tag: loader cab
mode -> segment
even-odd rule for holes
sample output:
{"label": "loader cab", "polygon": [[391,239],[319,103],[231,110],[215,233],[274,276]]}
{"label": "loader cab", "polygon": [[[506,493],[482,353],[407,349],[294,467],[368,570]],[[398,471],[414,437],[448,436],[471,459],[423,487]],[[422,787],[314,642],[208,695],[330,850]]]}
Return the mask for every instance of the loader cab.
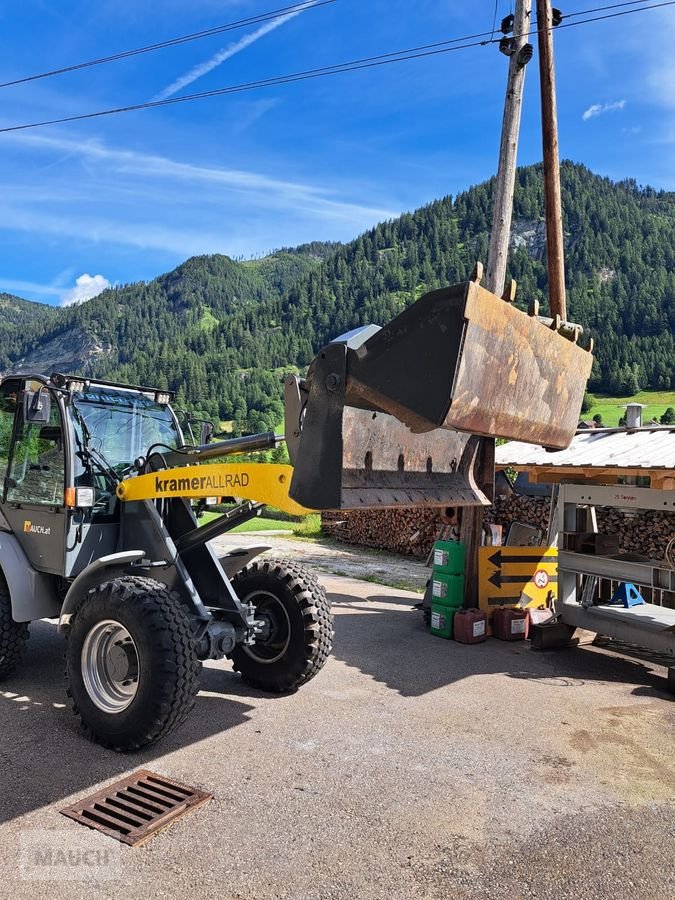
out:
{"label": "loader cab", "polygon": [[67,434],[64,428],[64,410],[59,398],[49,389],[46,379],[39,376],[16,376],[4,379],[0,386],[0,529],[14,532],[33,567],[39,571],[62,575],[64,567],[64,545],[66,533],[66,517],[65,503]]}
{"label": "loader cab", "polygon": [[92,561],[119,548],[120,510],[115,491],[118,480],[132,467],[135,460],[154,446],[158,452],[183,444],[180,429],[164,394],[100,382],[85,382],[63,377],[11,376],[0,382],[0,528],[15,534],[34,569],[72,579]]}

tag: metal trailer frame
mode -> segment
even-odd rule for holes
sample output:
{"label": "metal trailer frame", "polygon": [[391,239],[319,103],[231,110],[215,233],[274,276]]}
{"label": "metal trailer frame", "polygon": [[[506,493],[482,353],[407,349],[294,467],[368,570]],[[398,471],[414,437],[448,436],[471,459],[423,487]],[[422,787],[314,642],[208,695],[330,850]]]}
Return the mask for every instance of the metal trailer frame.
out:
{"label": "metal trailer frame", "polygon": [[[559,595],[555,610],[563,624],[635,644],[652,651],[672,657],[673,662],[668,671],[668,687],[675,691],[675,610],[655,602],[628,608],[604,605],[585,605],[582,595],[584,576],[592,576],[620,583],[629,582],[652,590],[654,600],[665,592],[675,592],[675,571],[661,561],[629,561],[559,549]],[[600,506],[636,510],[675,511],[675,491],[636,487],[631,485],[586,485],[561,483],[559,487],[556,524],[558,533],[577,530],[577,509],[582,506]]]}

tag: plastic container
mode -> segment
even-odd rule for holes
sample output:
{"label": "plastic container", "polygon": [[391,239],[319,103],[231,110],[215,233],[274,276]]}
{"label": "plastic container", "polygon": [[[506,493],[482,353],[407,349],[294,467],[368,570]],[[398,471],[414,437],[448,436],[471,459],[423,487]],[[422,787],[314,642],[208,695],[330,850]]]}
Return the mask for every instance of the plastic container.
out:
{"label": "plastic container", "polygon": [[463,576],[465,572],[465,544],[455,541],[450,541],[438,540],[434,545],[432,559],[434,572]]}
{"label": "plastic container", "polygon": [[443,573],[434,572],[431,581],[431,597],[432,603],[457,608],[463,606],[464,600],[464,579],[463,575],[451,575]]}
{"label": "plastic container", "polygon": [[478,609],[458,609],[455,615],[453,624],[454,638],[456,641],[467,644],[475,644],[486,640],[487,624],[487,617],[485,613]]}
{"label": "plastic container", "polygon": [[430,629],[432,634],[448,639],[453,638],[453,626],[456,610],[450,607],[434,603],[431,605],[431,624]]}
{"label": "plastic container", "polygon": [[522,640],[528,637],[529,629],[529,614],[527,609],[502,608],[495,611],[493,615],[493,633],[495,637],[507,641]]}

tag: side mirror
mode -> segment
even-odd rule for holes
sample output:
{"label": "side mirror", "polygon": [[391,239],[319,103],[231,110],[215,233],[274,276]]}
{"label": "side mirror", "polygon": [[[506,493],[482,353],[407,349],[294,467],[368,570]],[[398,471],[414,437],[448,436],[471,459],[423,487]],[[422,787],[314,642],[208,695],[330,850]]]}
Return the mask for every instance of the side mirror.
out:
{"label": "side mirror", "polygon": [[47,390],[42,389],[37,391],[32,391],[26,390],[24,393],[24,420],[30,424],[44,424],[49,422],[51,407],[51,396]]}
{"label": "side mirror", "polygon": [[200,424],[200,444],[203,445],[208,444],[211,440],[213,436],[215,431],[214,427],[212,423],[207,421],[202,421]]}

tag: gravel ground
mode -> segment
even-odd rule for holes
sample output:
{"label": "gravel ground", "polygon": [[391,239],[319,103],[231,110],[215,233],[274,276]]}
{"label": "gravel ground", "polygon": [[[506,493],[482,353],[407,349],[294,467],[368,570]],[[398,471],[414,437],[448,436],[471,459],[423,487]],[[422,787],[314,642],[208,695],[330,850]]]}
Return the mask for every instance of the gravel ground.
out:
{"label": "gravel ground", "polygon": [[[436,898],[636,898],[670,900],[675,896],[675,707],[663,690],[663,668],[588,646],[537,654],[523,644],[494,641],[468,647],[430,636],[411,607],[416,595],[351,579],[325,576],[336,614],[336,649],[324,670],[294,696],[269,697],[244,686],[226,663],[208,663],[193,715],[179,731],[144,753],[120,756],[85,741],[64,702],[61,641],[49,623],[34,625],[29,657],[21,673],[3,684],[0,693],[0,756],[4,775],[0,811],[2,895],[14,898],[216,897],[237,900],[360,900]],[[59,809],[140,766],[203,788],[214,793],[214,800],[136,849],[125,848],[58,815]],[[41,835],[49,847],[94,848],[100,856],[21,867],[21,846]]]}
{"label": "gravel ground", "polygon": [[265,555],[280,557],[292,557],[313,569],[328,574],[347,576],[414,591],[423,591],[431,572],[420,559],[344,544],[332,539],[305,540],[268,532],[227,534],[211,542],[216,552],[223,553],[236,547],[250,547],[265,544],[271,548]]}

